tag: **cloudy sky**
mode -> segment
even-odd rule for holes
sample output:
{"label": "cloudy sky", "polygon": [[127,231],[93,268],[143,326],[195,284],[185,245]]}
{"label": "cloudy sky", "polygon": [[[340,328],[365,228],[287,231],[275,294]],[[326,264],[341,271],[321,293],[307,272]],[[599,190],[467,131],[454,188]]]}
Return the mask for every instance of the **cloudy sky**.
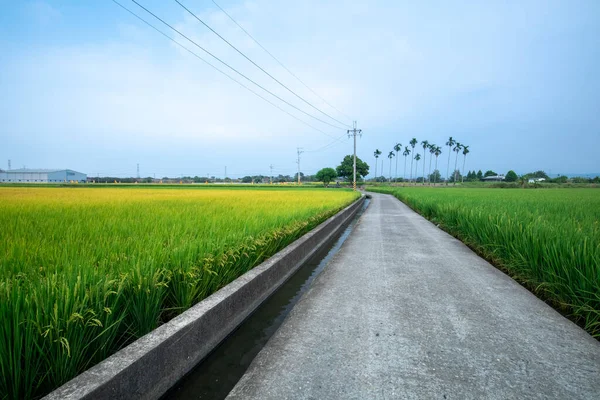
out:
{"label": "cloudy sky", "polygon": [[[443,145],[450,136],[470,146],[466,169],[527,172],[540,169],[553,173],[600,173],[600,1],[588,1],[469,1],[281,0],[217,1],[238,23],[321,97],[315,96],[265,52],[209,0],[179,0],[246,55],[315,108],[293,95],[218,38],[174,1],[137,0],[200,45],[254,81],[306,113],[338,127],[332,127],[279,101],[230,70],[226,72],[265,98],[316,129],[311,128],[253,94],[145,25],[110,0],[84,1],[67,0],[25,1],[1,1],[0,25],[0,168],[11,158],[13,168],[69,168],[95,175],[135,176],[137,162],[142,176],[223,175],[225,166],[230,177],[269,173],[269,165],[274,165],[274,173],[293,174],[296,170],[296,147],[302,147],[301,170],[310,174],[325,166],[335,167],[352,149],[352,142],[343,136],[346,128],[323,113],[347,125],[356,120],[364,135],[358,139],[358,156],[372,165],[377,147],[386,155],[398,141],[405,146],[412,137]],[[221,69],[228,69],[128,0],[118,1]],[[439,167],[445,173],[448,152],[445,147]],[[403,157],[399,160],[399,175],[403,174]],[[389,165],[386,157],[384,166],[387,176]]]}

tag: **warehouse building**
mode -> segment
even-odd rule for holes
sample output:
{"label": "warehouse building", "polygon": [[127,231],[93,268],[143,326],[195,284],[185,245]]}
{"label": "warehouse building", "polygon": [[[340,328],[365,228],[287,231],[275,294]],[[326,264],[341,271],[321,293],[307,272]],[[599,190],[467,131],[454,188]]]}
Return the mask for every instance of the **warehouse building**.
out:
{"label": "warehouse building", "polygon": [[56,183],[73,182],[84,183],[87,179],[87,175],[82,173],[67,169],[13,169],[5,171],[0,170],[0,183]]}

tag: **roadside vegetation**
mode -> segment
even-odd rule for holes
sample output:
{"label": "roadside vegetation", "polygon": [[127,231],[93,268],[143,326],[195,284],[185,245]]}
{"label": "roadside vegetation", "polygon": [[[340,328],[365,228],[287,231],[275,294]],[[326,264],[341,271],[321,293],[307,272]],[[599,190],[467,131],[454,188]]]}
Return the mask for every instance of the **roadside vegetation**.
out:
{"label": "roadside vegetation", "polygon": [[257,190],[208,189],[204,190],[131,188],[38,188],[0,187],[0,364],[0,399],[23,399],[34,398],[49,392],[219,289],[278,251],[357,198],[358,193],[347,190],[268,188]]}
{"label": "roadside vegetation", "polygon": [[600,191],[580,189],[542,190],[492,190],[469,188],[384,187],[370,187],[371,191],[392,194],[418,212],[467,244],[502,269],[580,324],[593,336],[600,339]]}

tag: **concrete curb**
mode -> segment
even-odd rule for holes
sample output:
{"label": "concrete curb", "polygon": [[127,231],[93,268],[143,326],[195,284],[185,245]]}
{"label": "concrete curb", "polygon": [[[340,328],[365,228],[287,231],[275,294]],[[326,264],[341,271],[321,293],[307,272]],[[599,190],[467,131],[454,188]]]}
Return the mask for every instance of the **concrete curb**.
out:
{"label": "concrete curb", "polygon": [[340,230],[342,226],[356,214],[365,199],[365,195],[261,264],[167,323],[161,326],[65,384],[43,398],[49,400],[100,399],[157,399],[162,395],[204,358],[309,258]]}

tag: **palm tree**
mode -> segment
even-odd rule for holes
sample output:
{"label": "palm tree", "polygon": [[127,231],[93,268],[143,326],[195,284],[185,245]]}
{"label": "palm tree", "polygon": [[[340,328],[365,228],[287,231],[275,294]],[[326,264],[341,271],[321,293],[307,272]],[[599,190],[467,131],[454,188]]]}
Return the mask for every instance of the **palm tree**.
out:
{"label": "palm tree", "polygon": [[463,162],[462,174],[462,178],[461,183],[464,183],[464,177],[465,173],[464,172],[465,170],[466,156],[469,152],[468,147],[469,149],[469,146],[463,145],[463,153],[462,153],[464,157]]}
{"label": "palm tree", "polygon": [[409,146],[405,146],[405,151],[404,149],[403,156],[405,157],[404,170],[404,175],[403,177],[405,182],[406,178],[406,166],[407,156],[410,155],[411,151],[408,147]]}
{"label": "palm tree", "polygon": [[414,158],[416,160],[415,171],[415,181],[417,177],[416,176],[416,172],[418,169],[418,162],[421,158],[420,154],[418,152]]}
{"label": "palm tree", "polygon": [[377,168],[378,160],[377,162],[378,157],[383,153],[378,149],[376,149],[374,153],[375,159],[376,157],[375,174],[375,181],[377,181]]}
{"label": "palm tree", "polygon": [[450,136],[448,141],[446,143],[447,146],[449,146],[449,153],[447,169],[447,174],[446,185],[448,185],[449,175],[449,171],[450,155],[452,151],[452,145],[453,147],[456,143],[456,141]]}
{"label": "palm tree", "polygon": [[[442,153],[441,147],[436,147],[435,150],[434,154],[436,158],[435,170],[437,170],[438,160],[439,155]],[[434,178],[434,186],[436,182],[436,181]],[[437,174],[436,177],[437,179]]]}
{"label": "palm tree", "polygon": [[423,179],[422,183],[424,186],[425,176],[425,169],[426,151],[427,147],[428,149],[429,143],[427,140],[425,140],[421,142],[424,152],[423,157],[424,162],[423,165]]}
{"label": "palm tree", "polygon": [[429,171],[428,176],[429,185],[431,185],[431,165],[433,157],[434,151],[435,153],[436,146],[435,144],[431,144],[427,147],[429,147],[430,157]]}
{"label": "palm tree", "polygon": [[398,153],[401,149],[402,151],[402,145],[401,143],[397,143],[394,147],[395,153],[396,151],[396,164],[395,177],[397,182],[398,177],[397,170],[398,164],[397,166],[398,160]]}
{"label": "palm tree", "polygon": [[462,145],[458,142],[456,142],[453,151],[456,152],[455,164],[454,179],[454,185],[456,184],[457,176],[457,162],[458,154],[462,148]]}
{"label": "palm tree", "polygon": [[392,159],[395,155],[393,151],[390,151],[388,155],[388,157],[390,161],[389,173],[390,179],[390,183],[392,178],[391,175],[391,171]]}
{"label": "palm tree", "polygon": [[[412,138],[410,142],[408,143],[410,144],[412,148],[412,152],[414,153],[414,149],[416,145],[418,142],[416,138]],[[413,161],[413,158],[411,158],[411,164],[410,181],[412,182]]]}

